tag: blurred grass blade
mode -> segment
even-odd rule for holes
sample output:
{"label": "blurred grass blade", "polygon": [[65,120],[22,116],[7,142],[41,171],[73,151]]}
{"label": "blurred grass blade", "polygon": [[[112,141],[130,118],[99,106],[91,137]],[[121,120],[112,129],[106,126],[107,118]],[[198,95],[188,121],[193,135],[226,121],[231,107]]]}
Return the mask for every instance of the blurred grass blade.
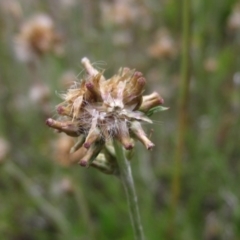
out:
{"label": "blurred grass blade", "polygon": [[17,166],[13,163],[9,162],[5,165],[5,169],[13,178],[17,179],[25,190],[33,200],[38,207],[51,219],[53,220],[56,225],[62,233],[67,234],[69,231],[69,225],[67,220],[61,212],[47,201],[37,190],[34,185],[33,181]]}

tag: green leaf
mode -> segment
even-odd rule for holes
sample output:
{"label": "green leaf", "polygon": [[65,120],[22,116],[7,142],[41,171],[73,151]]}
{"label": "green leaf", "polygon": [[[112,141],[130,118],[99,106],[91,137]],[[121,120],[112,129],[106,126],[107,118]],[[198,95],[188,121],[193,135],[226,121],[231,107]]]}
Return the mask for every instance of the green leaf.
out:
{"label": "green leaf", "polygon": [[168,110],[169,108],[168,107],[158,106],[156,107],[154,107],[149,110],[146,114],[148,116],[150,116],[158,112]]}

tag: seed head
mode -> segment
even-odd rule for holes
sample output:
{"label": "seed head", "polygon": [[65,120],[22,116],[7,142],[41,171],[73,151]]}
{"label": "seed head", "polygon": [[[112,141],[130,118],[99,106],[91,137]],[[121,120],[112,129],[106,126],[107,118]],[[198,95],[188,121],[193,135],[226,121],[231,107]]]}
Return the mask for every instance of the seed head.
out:
{"label": "seed head", "polygon": [[[163,99],[155,92],[147,96],[143,96],[144,89],[146,81],[142,73],[128,68],[120,68],[117,74],[106,80],[102,72],[100,72],[93,67],[87,58],[83,58],[82,62],[87,74],[79,83],[68,89],[66,93],[62,95],[63,101],[57,108],[57,113],[61,116],[59,121],[50,118],[45,122],[48,126],[73,137],[79,137],[79,140],[74,147],[72,147],[71,152],[79,151],[81,156],[80,163],[81,166],[89,166],[90,164],[106,172],[111,172],[113,164],[112,158],[103,154],[106,145],[113,139],[117,139],[123,146],[127,150],[131,150],[134,146],[134,138],[139,139],[148,150],[152,149],[154,145],[147,136],[144,131],[141,124],[144,122],[148,123],[152,123],[147,114],[148,110],[163,104]],[[98,154],[102,151],[101,155]]]}
{"label": "seed head", "polygon": [[63,51],[62,44],[62,39],[59,33],[55,30],[55,26],[53,21],[48,15],[42,14],[37,14],[22,24],[19,33],[15,39],[15,48],[16,54],[19,60],[26,62],[32,61],[34,57],[38,56],[39,57],[46,53],[53,52],[60,55]]}

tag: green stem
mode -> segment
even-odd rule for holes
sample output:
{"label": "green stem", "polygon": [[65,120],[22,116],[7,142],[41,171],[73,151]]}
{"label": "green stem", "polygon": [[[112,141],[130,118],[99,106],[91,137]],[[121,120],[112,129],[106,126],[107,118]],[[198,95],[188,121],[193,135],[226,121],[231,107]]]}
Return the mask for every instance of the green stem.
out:
{"label": "green stem", "polygon": [[180,194],[181,184],[181,168],[185,147],[185,141],[187,129],[188,113],[189,94],[190,76],[190,6],[191,0],[183,0],[182,11],[182,53],[181,60],[181,79],[179,88],[178,109],[178,123],[176,137],[176,145],[174,159],[174,169],[172,185],[172,202],[173,212],[175,212],[178,202]]}
{"label": "green stem", "polygon": [[118,143],[116,139],[114,142],[114,146],[116,154],[118,164],[120,173],[120,177],[126,193],[129,209],[132,224],[134,232],[135,238],[137,240],[142,240],[144,239],[144,235],[139,211],[138,202],[135,188],[131,169],[131,166],[128,160],[125,156],[122,147],[119,142]]}

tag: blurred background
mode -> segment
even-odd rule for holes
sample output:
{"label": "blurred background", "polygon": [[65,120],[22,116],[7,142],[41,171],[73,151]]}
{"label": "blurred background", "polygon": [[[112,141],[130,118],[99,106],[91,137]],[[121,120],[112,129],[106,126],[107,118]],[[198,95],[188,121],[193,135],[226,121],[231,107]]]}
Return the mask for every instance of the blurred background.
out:
{"label": "blurred background", "polygon": [[[68,152],[73,140],[46,127],[45,120],[49,117],[56,117],[55,106],[61,102],[59,95],[83,75],[81,63],[81,58],[87,56],[97,69],[106,69],[105,74],[108,78],[123,66],[134,68],[144,73],[148,83],[145,93],[159,92],[169,110],[153,116],[154,124],[146,128],[156,146],[153,151],[147,151],[138,143],[132,165],[145,234],[148,240],[169,239],[183,240],[202,239],[208,240],[229,239],[240,239],[240,116],[240,1],[232,0],[224,1],[190,0],[191,26],[189,49],[190,53],[190,73],[187,88],[187,109],[178,110],[181,84],[182,18],[183,1],[165,0],[103,0],[99,1],[81,0],[0,0],[0,239],[14,240],[63,239],[99,240],[114,239],[129,240],[133,239],[125,194],[120,182],[115,176],[107,175],[93,168],[83,168],[77,165],[69,165]],[[180,111],[188,119],[184,129],[183,150],[178,154],[176,149]]]}

